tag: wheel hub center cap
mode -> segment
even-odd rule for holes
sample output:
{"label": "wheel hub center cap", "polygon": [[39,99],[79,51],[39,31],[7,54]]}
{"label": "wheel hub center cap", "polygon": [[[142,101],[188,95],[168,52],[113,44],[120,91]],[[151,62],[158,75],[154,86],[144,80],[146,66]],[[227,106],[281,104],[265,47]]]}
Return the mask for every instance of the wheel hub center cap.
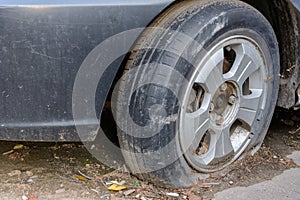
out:
{"label": "wheel hub center cap", "polygon": [[224,122],[234,118],[235,113],[234,111],[236,110],[238,101],[238,90],[236,86],[232,83],[226,82],[225,83],[221,85],[214,95],[211,103],[210,114],[211,120],[215,122],[217,126],[218,125],[222,125]]}
{"label": "wheel hub center cap", "polygon": [[227,107],[227,103],[226,101],[228,98],[225,92],[222,92],[214,98],[213,103],[214,107],[213,111],[217,114],[222,115],[225,111]]}

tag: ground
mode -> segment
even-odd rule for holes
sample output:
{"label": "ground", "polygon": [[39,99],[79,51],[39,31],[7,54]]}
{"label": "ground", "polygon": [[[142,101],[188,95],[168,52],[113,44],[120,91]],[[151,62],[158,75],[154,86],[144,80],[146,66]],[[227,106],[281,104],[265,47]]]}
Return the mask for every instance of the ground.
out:
{"label": "ground", "polygon": [[[289,176],[290,170],[294,173],[300,173],[299,171],[293,171],[299,168],[289,156],[294,152],[300,151],[300,117],[298,112],[289,112],[285,110],[278,110],[275,114],[271,127],[263,145],[259,152],[253,156],[247,154],[243,159],[238,161],[232,166],[218,173],[211,174],[209,179],[200,180],[196,186],[186,189],[180,189],[174,190],[165,188],[141,181],[125,172],[123,168],[116,170],[110,168],[100,163],[89,154],[81,143],[34,143],[0,142],[0,178],[1,182],[0,189],[0,199],[27,199],[32,200],[39,199],[157,199],[211,199],[220,196],[224,199],[222,195],[229,196],[234,193],[234,189],[230,190],[225,189],[240,187],[248,187],[247,191],[254,190],[256,185],[261,188],[268,180],[277,179],[280,181],[280,176]],[[109,191],[112,181],[123,182],[124,190],[117,192]],[[290,193],[287,189],[286,193]],[[225,193],[217,193],[223,191]]]}

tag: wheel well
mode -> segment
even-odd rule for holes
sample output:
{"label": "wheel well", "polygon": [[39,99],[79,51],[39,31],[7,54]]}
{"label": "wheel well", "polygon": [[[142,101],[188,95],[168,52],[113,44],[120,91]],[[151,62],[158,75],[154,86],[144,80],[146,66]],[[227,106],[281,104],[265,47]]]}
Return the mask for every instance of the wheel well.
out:
{"label": "wheel well", "polygon": [[296,10],[292,4],[289,0],[275,0],[277,1],[269,0],[262,1],[260,0],[241,0],[247,3],[254,7],[262,13],[271,24],[276,34],[279,45],[280,54],[281,70],[280,69],[281,84],[279,93],[279,97],[277,105],[286,108],[290,108],[295,105],[296,99],[295,91],[296,91],[298,85],[296,84],[299,79],[299,69],[297,69],[298,49],[298,26],[297,19]]}
{"label": "wheel well", "polygon": [[291,4],[288,0],[275,0],[277,1],[269,0],[265,1],[257,0],[242,0],[251,5],[261,12],[268,20],[271,24],[276,34],[279,43],[281,59],[281,76],[288,78],[289,74],[287,73],[286,68],[296,65],[297,55],[297,40],[296,36],[297,28],[297,24],[296,17]]}

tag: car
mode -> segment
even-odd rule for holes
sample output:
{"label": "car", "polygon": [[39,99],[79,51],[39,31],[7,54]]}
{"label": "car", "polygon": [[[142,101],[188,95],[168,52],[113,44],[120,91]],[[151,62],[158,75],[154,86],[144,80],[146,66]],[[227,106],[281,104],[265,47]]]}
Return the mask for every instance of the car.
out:
{"label": "car", "polygon": [[187,187],[196,183],[199,178],[204,178],[207,174],[224,169],[246,153],[257,151],[262,143],[271,121],[276,106],[289,109],[298,109],[300,104],[300,56],[299,30],[300,20],[300,0],[261,1],[257,0],[188,0],[181,1],[169,0],[85,0],[27,0],[0,0],[0,65],[1,71],[0,96],[0,140],[9,141],[54,141],[58,142],[79,141],[89,144],[88,149],[102,162],[118,163],[100,152],[121,153],[126,165],[132,174],[157,184],[179,187]]}

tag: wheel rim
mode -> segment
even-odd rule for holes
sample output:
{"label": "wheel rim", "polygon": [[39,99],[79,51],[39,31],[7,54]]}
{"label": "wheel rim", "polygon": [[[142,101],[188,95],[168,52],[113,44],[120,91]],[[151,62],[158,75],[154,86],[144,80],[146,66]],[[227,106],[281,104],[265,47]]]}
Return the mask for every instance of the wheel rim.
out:
{"label": "wheel rim", "polygon": [[210,172],[219,170],[227,166],[237,159],[247,148],[251,141],[253,135],[255,122],[260,120],[260,116],[264,109],[266,101],[267,86],[264,80],[267,73],[267,69],[262,52],[257,44],[251,39],[244,36],[235,36],[222,41],[213,47],[206,58],[202,59],[195,74],[190,83],[190,89],[186,94],[183,103],[180,119],[180,143],[186,159],[192,167],[199,171]]}

